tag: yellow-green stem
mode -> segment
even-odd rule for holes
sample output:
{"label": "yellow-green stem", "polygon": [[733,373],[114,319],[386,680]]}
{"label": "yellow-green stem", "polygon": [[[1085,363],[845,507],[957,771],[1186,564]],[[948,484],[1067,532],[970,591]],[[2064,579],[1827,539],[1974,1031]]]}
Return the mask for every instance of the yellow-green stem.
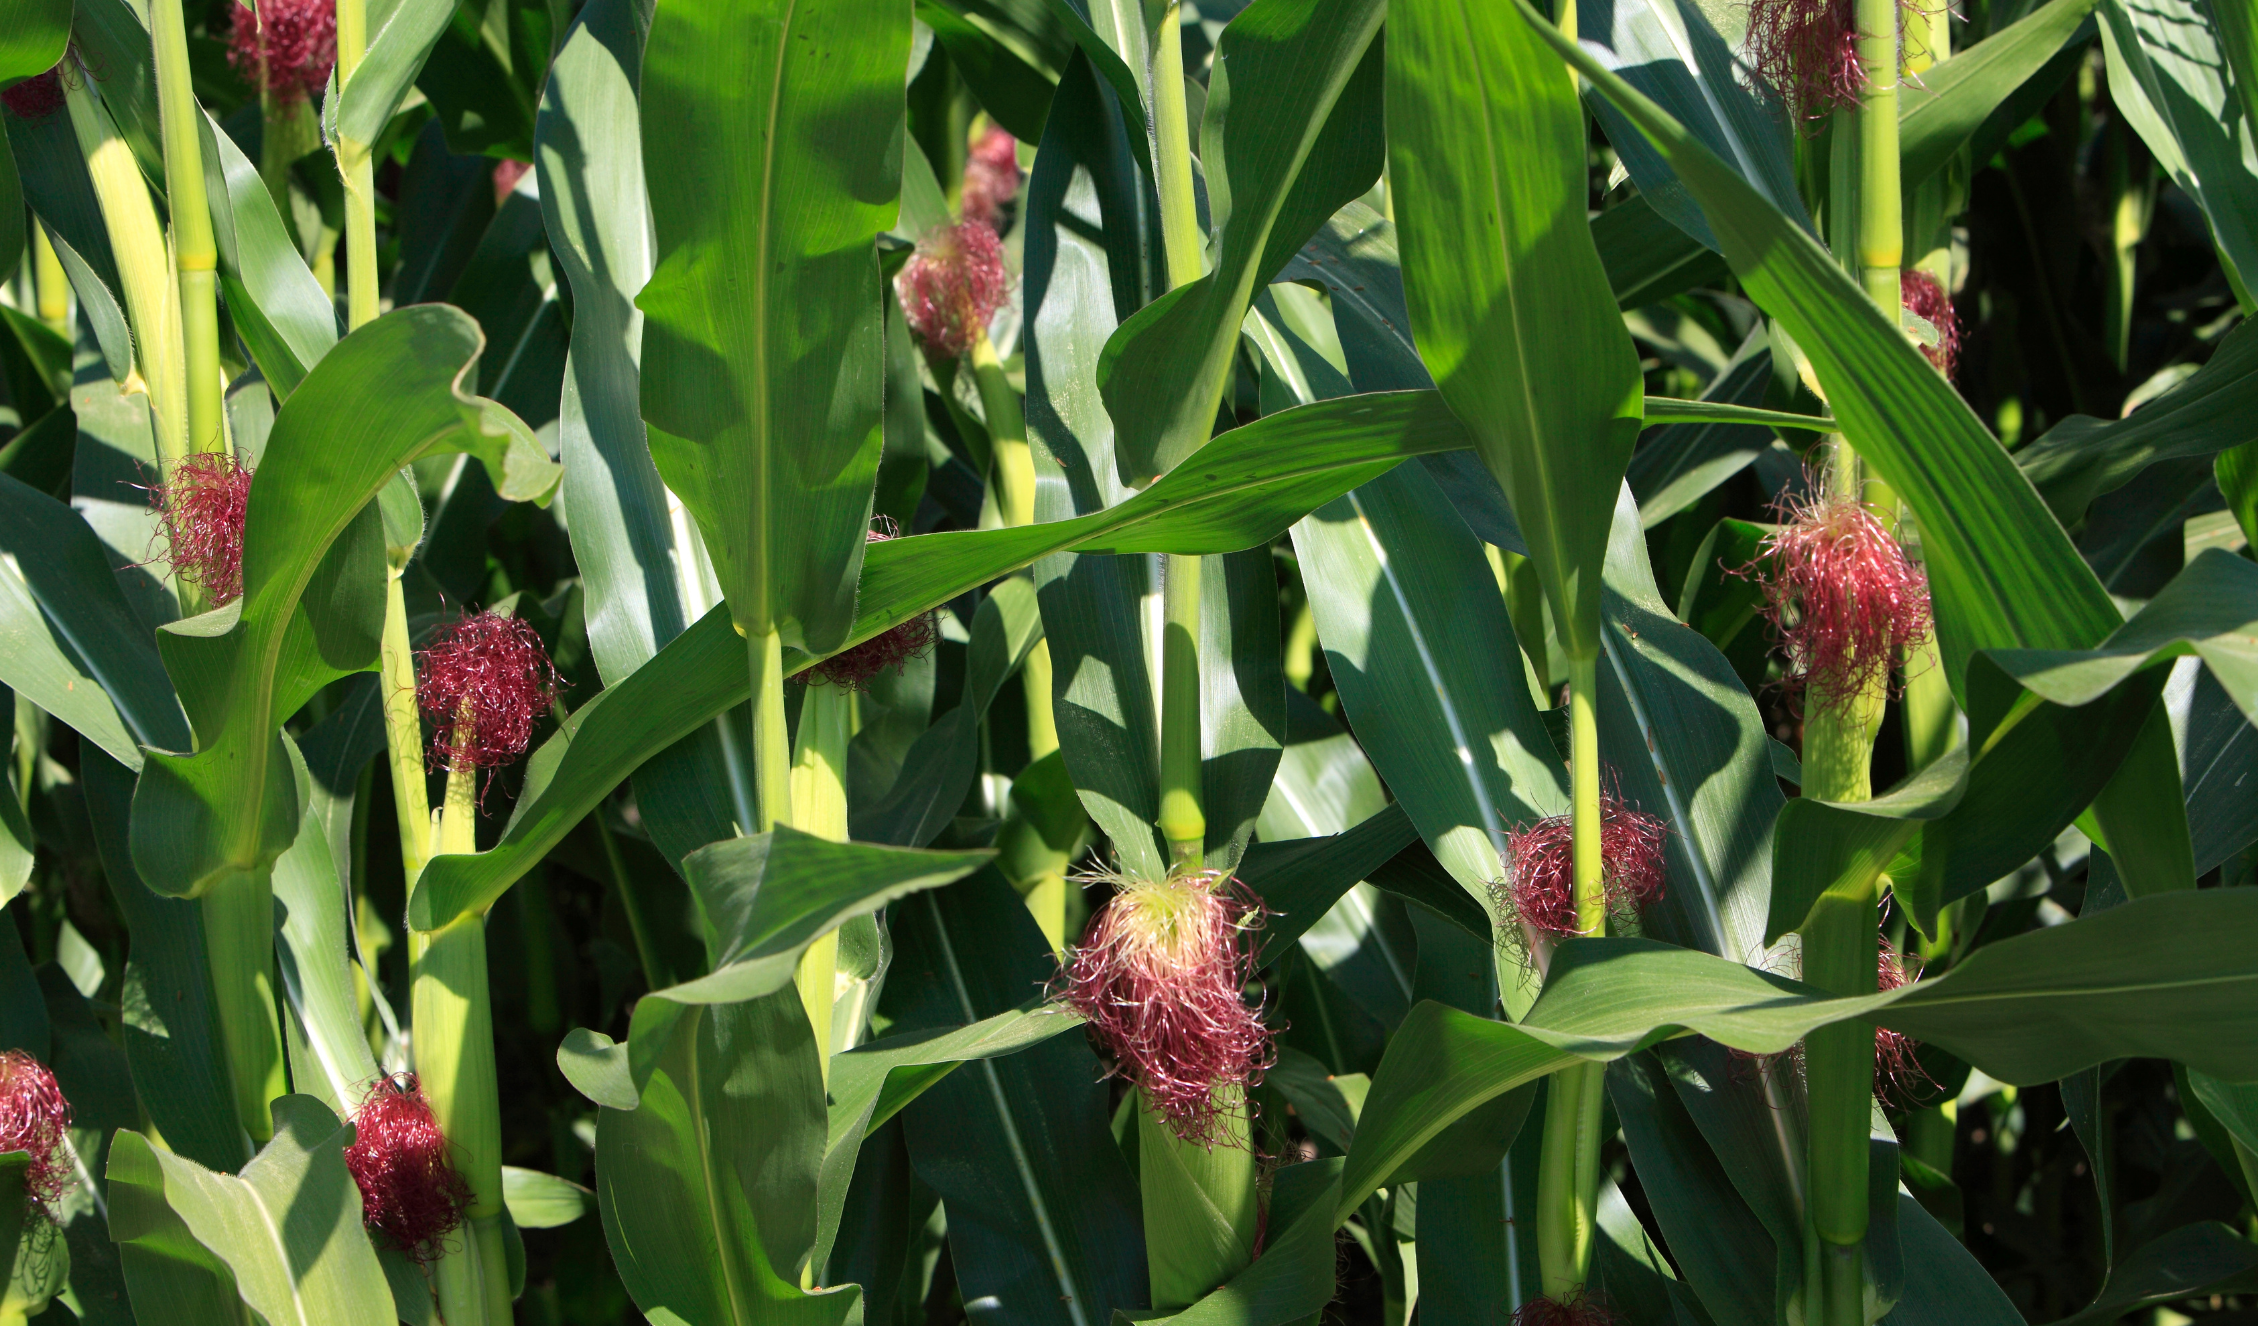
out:
{"label": "yellow-green stem", "polygon": [[[845,779],[848,748],[852,734],[854,693],[821,680],[809,684],[803,699],[791,778],[791,811],[788,822],[797,829],[835,841],[846,841],[849,833]],[[802,954],[794,979],[810,1023],[826,1082],[831,1047],[834,1041],[833,1012],[836,1001],[837,932],[825,933]]]}
{"label": "yellow-green stem", "polygon": [[[470,1188],[471,1200],[465,1214],[470,1229],[442,1253],[436,1277],[448,1326],[490,1322],[494,1292],[490,1282],[503,1268],[485,1266],[477,1222],[496,1220],[502,1212],[500,1124],[484,911],[463,915],[437,931],[413,936],[412,1039],[416,1072],[455,1165]],[[475,852],[477,770],[465,760],[450,770],[436,836],[435,855]],[[501,1322],[508,1322],[505,1284]]]}
{"label": "yellow-green stem", "polygon": [[[344,189],[349,332],[376,318],[379,306],[374,225],[373,165],[369,145],[340,135],[334,147]],[[336,0],[337,63],[335,72],[340,89],[356,69],[367,52],[367,0]]]}
{"label": "yellow-green stem", "polygon": [[169,251],[146,183],[131,150],[82,71],[66,67],[63,79],[72,125],[98,201],[120,279],[127,317],[133,334],[135,363],[149,400],[159,461],[165,472],[189,453],[184,353],[176,287]]}
{"label": "yellow-green stem", "polygon": [[[1864,1326],[1862,1250],[1868,1215],[1868,1137],[1874,1062],[1873,1030],[1854,1019],[1812,1032],[1805,1041],[1809,1142],[1809,1212],[1819,1241],[1820,1285],[1806,1285],[1807,1297],[1817,1298],[1819,1326]],[[1803,750],[1804,795],[1828,801],[1857,802],[1872,799],[1871,758],[1886,699],[1888,679],[1885,671],[1845,695],[1813,694],[1808,701]],[[1821,898],[1801,930],[1803,979],[1814,985],[1844,996],[1877,989],[1879,881],[1869,879],[1841,885]],[[1829,483],[1835,495],[1855,497],[1861,492],[1857,456],[1838,441]]]}
{"label": "yellow-green stem", "polygon": [[421,720],[417,705],[417,684],[401,579],[403,566],[391,569],[387,579],[385,616],[380,642],[380,681],[388,745],[389,767],[405,878],[412,886],[431,854],[432,825],[428,800]]}
{"label": "yellow-green stem", "polygon": [[231,875],[213,886],[201,899],[207,960],[236,1116],[255,1147],[272,1137],[271,1102],[285,1093],[284,1062],[275,1004],[273,943],[274,929],[271,876],[261,873]]}
{"label": "yellow-green stem", "polygon": [[747,635],[749,675],[752,700],[751,743],[753,758],[753,822],[742,827],[747,834],[768,833],[778,822],[791,823],[790,746],[784,699],[780,633],[773,627]]}
{"label": "yellow-green stem", "polygon": [[66,273],[43,224],[35,224],[31,226],[37,306],[40,318],[50,328],[68,337],[71,333],[70,318],[70,294]]}
{"label": "yellow-green stem", "polygon": [[1537,1219],[1538,1246],[1542,1293],[1560,1303],[1573,1299],[1588,1283],[1596,1226],[1601,1109],[1604,1102],[1605,1065],[1582,1062],[1554,1073],[1548,1080],[1544,1131],[1541,1141]]}
{"label": "yellow-green stem", "polygon": [[[1550,1081],[1539,1173],[1538,1244],[1544,1294],[1561,1302],[1579,1292],[1588,1280],[1596,1218],[1601,1113],[1604,1102],[1604,1065],[1580,1064],[1557,1072]],[[1598,747],[1596,657],[1568,659],[1570,691],[1570,756],[1573,884],[1579,932],[1593,936],[1603,935],[1606,926],[1600,763]]]}
{"label": "yellow-green stem", "polygon": [[216,279],[217,253],[207,199],[201,149],[202,113],[195,99],[190,73],[181,0],[151,0],[149,12],[174,259],[177,267],[186,377],[188,449],[193,454],[215,454],[223,449]]}
{"label": "yellow-green stem", "polygon": [[1154,33],[1150,83],[1152,96],[1150,139],[1170,288],[1187,284],[1201,275],[1204,259],[1190,157],[1190,129],[1184,94],[1180,3],[1168,3]]}
{"label": "yellow-green stem", "polygon": [[1170,554],[1165,561],[1160,737],[1159,828],[1168,846],[1172,868],[1200,869],[1206,833],[1201,786],[1201,695],[1200,632],[1201,562],[1199,556]]}
{"label": "yellow-green stem", "polygon": [[1857,249],[1862,284],[1868,294],[1894,321],[1901,308],[1900,274],[1903,260],[1902,211],[1898,107],[1901,0],[1855,0],[1858,56],[1867,76],[1855,116],[1859,145],[1859,180]]}
{"label": "yellow-green stem", "polygon": [[[980,330],[968,354],[983,407],[992,449],[992,485],[999,515],[1005,527],[1023,527],[1035,524],[1035,474],[1020,398],[1010,384],[1003,365],[984,330]],[[1022,678],[1027,714],[1030,759],[1039,759],[1058,748],[1051,685],[1051,661],[1046,641],[1038,641],[1023,664]]]}
{"label": "yellow-green stem", "polygon": [[1216,1089],[1218,1106],[1224,1113],[1227,1136],[1215,1145],[1181,1141],[1141,1091],[1137,1111],[1139,1175],[1152,1306],[1165,1311],[1189,1306],[1251,1264],[1259,1213],[1258,1166],[1251,1145],[1248,1112],[1243,1088],[1224,1085]]}

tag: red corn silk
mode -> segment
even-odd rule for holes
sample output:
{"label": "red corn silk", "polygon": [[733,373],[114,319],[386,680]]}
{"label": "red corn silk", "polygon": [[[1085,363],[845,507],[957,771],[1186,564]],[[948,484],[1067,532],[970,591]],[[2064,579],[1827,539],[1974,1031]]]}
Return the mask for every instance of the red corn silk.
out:
{"label": "red corn silk", "polygon": [[1621,1319],[1602,1301],[1578,1291],[1561,1300],[1545,1297],[1531,1299],[1515,1310],[1512,1319],[1514,1326],[1613,1326]]}
{"label": "red corn silk", "polygon": [[[899,675],[911,661],[931,651],[939,637],[937,614],[928,610],[865,641],[814,663],[808,670],[808,680],[825,682],[850,690],[864,690],[880,675],[889,671]],[[880,519],[884,527],[867,532],[867,542],[884,542],[896,536],[891,521]]]}
{"label": "red corn silk", "polygon": [[25,1186],[32,1211],[51,1221],[55,1219],[55,1208],[73,1184],[73,1164],[64,1143],[73,1112],[50,1070],[34,1056],[19,1049],[0,1053],[0,1153],[23,1151],[31,1156]]}
{"label": "red corn silk", "polygon": [[398,1249],[425,1263],[438,1254],[440,1241],[460,1226],[472,1197],[467,1181],[453,1166],[446,1141],[413,1073],[380,1078],[355,1114],[356,1140],[345,1151],[346,1164],[363,1196],[364,1223]]}
{"label": "red corn silk", "polygon": [[241,3],[234,8],[228,58],[236,72],[276,103],[287,105],[323,93],[336,59],[335,9],[330,0],[261,0],[256,11]]}
{"label": "red corn silk", "polygon": [[1267,912],[1259,898],[1233,877],[1210,871],[1179,875],[1157,883],[1114,876],[1117,891],[1100,910],[1053,984],[1053,993],[1085,1017],[1090,1035],[1114,1063],[1110,1071],[1137,1085],[1178,1138],[1211,1147],[1226,1140],[1228,1117],[1215,1100],[1218,1086],[1253,1086],[1274,1060],[1270,1029],[1242,992],[1256,977],[1255,937]]}
{"label": "red corn silk", "polygon": [[[1919,1062],[1916,1053],[1918,1042],[1904,1033],[1881,1026],[1875,1033],[1875,1093],[1888,1098],[1910,1100],[1922,1085],[1934,1085],[1934,1081]],[[1918,980],[1918,964],[1909,967],[1908,959],[1885,938],[1880,941],[1876,987],[1883,992],[1900,989]]]}
{"label": "red corn silk", "polygon": [[1802,117],[1817,119],[1835,110],[1856,105],[1866,78],[1858,57],[1854,0],[1750,0],[1745,53],[1750,64]]}
{"label": "red corn silk", "polygon": [[1763,613],[1773,627],[1787,656],[1789,688],[1811,692],[1822,706],[1835,704],[1886,677],[1898,652],[1926,638],[1932,624],[1926,579],[1886,527],[1860,502],[1847,499],[1793,499],[1781,511],[1787,522],[1765,538],[1759,559],[1734,573],[1757,578],[1763,591]]}
{"label": "red corn silk", "polygon": [[1906,269],[1901,275],[1902,302],[1905,308],[1934,326],[1939,338],[1936,347],[1921,346],[1923,354],[1951,381],[1956,370],[1961,338],[1961,329],[1949,294],[1934,276],[1922,269]]}
{"label": "red corn silk", "polygon": [[[1510,832],[1503,855],[1507,878],[1492,887],[1492,896],[1502,913],[1531,930],[1561,940],[1586,933],[1579,928],[1574,888],[1572,815],[1557,815]],[[1665,891],[1667,828],[1659,818],[1642,812],[1613,794],[1603,794],[1601,801],[1602,884],[1609,914],[1634,918],[1662,899]]]}
{"label": "red corn silk", "polygon": [[152,494],[162,522],[167,550],[166,558],[177,576],[202,588],[212,608],[223,606],[239,597],[242,590],[242,540],[253,471],[241,465],[231,453],[199,453],[179,461]]}
{"label": "red corn silk", "polygon": [[963,220],[968,223],[977,222],[996,230],[1002,206],[1016,199],[1020,184],[1016,139],[1002,127],[992,126],[971,149],[963,176],[960,208]]}
{"label": "red corn silk", "polygon": [[0,102],[13,114],[28,121],[42,120],[53,114],[65,104],[65,93],[60,80],[61,65],[44,73],[23,80],[0,92]]}
{"label": "red corn silk", "polygon": [[428,760],[434,769],[496,766],[517,759],[528,747],[535,720],[553,705],[562,686],[537,633],[527,622],[490,612],[468,615],[442,629],[429,646],[417,653],[419,709],[434,729]]}
{"label": "red corn silk", "polygon": [[895,279],[896,292],[911,330],[931,348],[950,357],[967,352],[1008,295],[1009,287],[1000,240],[987,223],[969,220],[958,224],[938,227],[924,237]]}

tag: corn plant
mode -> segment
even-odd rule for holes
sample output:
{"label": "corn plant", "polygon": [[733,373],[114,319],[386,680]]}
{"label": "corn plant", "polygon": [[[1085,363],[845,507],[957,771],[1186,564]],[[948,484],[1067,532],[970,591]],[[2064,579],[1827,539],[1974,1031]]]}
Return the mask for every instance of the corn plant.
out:
{"label": "corn plant", "polygon": [[2245,0],[1749,0],[1053,0],[209,0],[0,0],[0,678],[14,699],[0,825],[0,1323],[1027,1323],[1826,1326],[2233,1321],[2258,1310],[2258,577],[2257,24]]}

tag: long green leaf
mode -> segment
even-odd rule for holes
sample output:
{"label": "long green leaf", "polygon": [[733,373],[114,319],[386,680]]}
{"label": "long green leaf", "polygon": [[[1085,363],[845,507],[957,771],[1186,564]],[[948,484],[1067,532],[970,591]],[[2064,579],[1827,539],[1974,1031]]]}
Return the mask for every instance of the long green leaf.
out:
{"label": "long green leaf", "polygon": [[196,896],[221,878],[264,870],[297,835],[296,796],[275,730],[326,682],[375,663],[381,616],[381,535],[371,501],[404,465],[423,455],[462,450],[480,456],[504,496],[545,499],[557,482],[557,468],[523,425],[501,407],[460,390],[484,345],[475,323],[447,305],[424,305],[396,311],[361,329],[325,357],[279,412],[252,490],[243,543],[244,594],[235,604],[173,626],[159,640],[197,737],[196,754],[151,753],[135,798],[133,848],[136,865],[153,889],[175,895]]}
{"label": "long green leaf", "polygon": [[958,1028],[913,1030],[877,1040],[831,1059],[829,1132],[820,1188],[821,1206],[816,1261],[828,1261],[863,1142],[913,1101],[965,1063],[1011,1055],[1083,1025],[1079,1015],[1061,1005],[1047,1004],[1001,1013]]}
{"label": "long green leaf", "polygon": [[352,1131],[316,1099],[294,1096],[274,1102],[276,1137],[236,1176],[216,1173],[152,1144],[138,1132],[122,1131],[113,1145],[108,1168],[112,1233],[121,1242],[164,1237],[176,1222],[229,1268],[244,1301],[272,1326],[393,1326],[392,1295],[362,1222],[362,1202],[342,1155]]}
{"label": "long green leaf", "polygon": [[276,395],[285,398],[337,341],[337,312],[294,245],[259,170],[206,114],[199,125],[206,188],[230,317]]}
{"label": "long green leaf", "polygon": [[1616,310],[1587,225],[1584,120],[1571,83],[1528,30],[1501,6],[1421,0],[1392,8],[1387,54],[1390,167],[1412,323],[1422,358],[1512,503],[1569,655],[1585,660],[1597,656],[1601,568],[1619,481],[1641,423],[1637,354]]}
{"label": "long green leaf", "polygon": [[808,1295],[794,1284],[813,1243],[817,1173],[824,1140],[823,1089],[812,1034],[796,992],[785,989],[755,1001],[690,1008],[651,1048],[654,1068],[635,1110],[601,1109],[597,1129],[597,1192],[606,1235],[621,1279],[643,1313],[658,1319],[723,1326],[788,1323],[792,1326],[841,1326],[859,1317],[855,1287]]}
{"label": "long green leaf", "polygon": [[143,745],[176,749],[186,744],[186,725],[150,636],[134,616],[98,540],[81,517],[63,503],[0,474],[0,601],[10,644],[0,651],[0,680],[75,729],[121,762],[138,768]]}
{"label": "long green leaf", "polygon": [[2122,487],[2150,465],[2177,458],[2213,455],[2240,441],[2239,425],[2258,405],[2258,330],[2245,323],[2228,334],[2212,357],[2189,378],[2126,418],[2110,421],[2075,415],[2054,426],[2014,458],[2058,517],[2071,524],[2083,518],[2094,498]]}
{"label": "long green leaf", "polygon": [[[945,885],[973,872],[990,859],[987,851],[937,852],[832,841],[780,825],[773,833],[726,839],[703,848],[686,858],[686,872],[705,928],[710,975],[651,993],[643,1001],[684,1005],[735,1003],[764,996],[789,984],[799,957],[808,945],[855,915],[871,911],[908,894]],[[638,1004],[631,1062],[638,1083],[651,1071],[641,1043],[648,1010]]]}
{"label": "long green leaf", "polygon": [[[1200,465],[1186,467],[1115,507],[1028,527],[932,534],[872,544],[865,560],[855,623],[842,647],[860,642],[1051,553],[1232,552],[1265,543],[1311,510],[1411,456],[1464,447],[1467,436],[1437,396],[1419,391],[1355,396],[1298,408],[1234,430],[1201,451]],[[741,645],[724,614],[708,614],[634,673],[581,707],[529,763],[524,793],[500,842],[487,852],[437,858],[429,865],[409,904],[413,923],[437,925],[469,908],[490,905],[638,766],[748,695]],[[809,666],[806,655],[787,654],[788,673]],[[1688,403],[1658,405],[1657,416],[1674,418]]]}
{"label": "long green leaf", "polygon": [[61,59],[69,39],[72,5],[66,0],[10,0],[4,34],[0,36],[0,88],[49,69]]}
{"label": "long green leaf", "polygon": [[2105,636],[2122,618],[2030,485],[1964,402],[1918,353],[1892,319],[1874,307],[1820,244],[1774,208],[1672,119],[1522,5],[1527,24],[1608,96],[1659,149],[1704,208],[1728,259],[1754,299],[1786,326],[1825,390],[1840,432],[1914,510],[1939,621],[1940,643],[1956,695],[1964,693],[1968,657],[1980,648],[2088,646]]}
{"label": "long green leaf", "polygon": [[1215,270],[1127,318],[1106,346],[1098,377],[1116,428],[1115,462],[1121,483],[1139,487],[1173,468],[1207,442],[1234,356],[1240,322],[1260,285],[1334,210],[1367,189],[1381,166],[1379,61],[1366,58],[1387,8],[1374,0],[1259,0],[1234,18],[1221,37],[1202,130],[1203,159],[1216,234]]}
{"label": "long green leaf", "polygon": [[[948,1234],[952,1258],[967,1301],[994,1296],[1000,1317],[1034,1326],[1104,1326],[1113,1310],[1145,1303],[1146,1271],[1135,1182],[1107,1128],[1107,1095],[1098,1064],[1082,1036],[1059,1036],[1005,1058],[984,1058],[934,1084],[902,1113],[911,1156],[920,1178],[940,1192],[950,1214]],[[1014,1010],[1056,970],[1054,958],[1022,901],[995,872],[983,872],[948,889],[926,893],[896,909],[892,931],[897,947],[885,1007],[899,1028],[955,1027]]]}
{"label": "long green leaf", "polygon": [[2099,11],[2113,102],[2150,149],[2162,171],[2202,206],[2224,267],[2246,311],[2252,306],[2251,282],[2258,279],[2258,147],[2243,99],[2238,95],[2211,6],[2195,0],[2144,0],[2138,4],[2102,0]]}
{"label": "long green leaf", "polygon": [[641,89],[646,155],[668,165],[648,178],[657,263],[636,304],[645,311],[641,396],[653,460],[699,523],[735,621],[750,633],[781,629],[786,642],[825,653],[842,645],[855,623],[855,589],[882,440],[884,290],[873,240],[895,224],[909,29],[891,9],[870,1],[709,3],[663,6],[648,36]]}
{"label": "long green leaf", "polygon": [[2002,650],[1989,655],[2002,669],[2033,692],[2061,705],[2083,707],[2154,662],[2191,653],[2201,658],[2249,720],[2258,724],[2258,564],[2216,548],[2205,550],[2130,620],[2091,650]]}
{"label": "long green leaf", "polygon": [[1902,184],[1909,191],[1936,173],[2013,93],[2053,58],[2093,11],[2097,0],[2051,0],[2011,24],[1923,73],[1918,81],[1908,79],[1900,96],[1900,140]]}
{"label": "long green leaf", "polygon": [[[1785,213],[1802,220],[1804,207],[1796,186],[1793,127],[1782,103],[1743,80],[1740,58],[1713,26],[1703,7],[1688,0],[1634,0],[1630,3],[1578,5],[1579,33],[1589,35],[1586,49],[1667,110]],[[1658,155],[1636,136],[1617,132],[1625,123],[1613,106],[1595,95],[1590,104],[1607,129],[1643,199],[1684,232],[1714,250],[1716,243],[1697,205]]]}

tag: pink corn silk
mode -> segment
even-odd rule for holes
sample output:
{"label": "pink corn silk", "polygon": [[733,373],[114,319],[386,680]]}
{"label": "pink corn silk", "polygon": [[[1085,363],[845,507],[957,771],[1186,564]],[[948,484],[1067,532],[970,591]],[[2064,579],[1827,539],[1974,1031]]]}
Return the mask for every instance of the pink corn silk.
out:
{"label": "pink corn silk", "polygon": [[355,1114],[356,1140],[345,1152],[346,1163],[363,1196],[364,1222],[398,1249],[426,1263],[438,1254],[440,1240],[460,1226],[472,1197],[467,1181],[453,1166],[446,1141],[413,1073],[379,1079]]}
{"label": "pink corn silk", "polygon": [[164,482],[151,492],[164,529],[168,560],[177,575],[201,587],[213,608],[223,606],[241,596],[242,587],[242,540],[253,471],[242,466],[231,453],[199,453],[177,462]]}
{"label": "pink corn silk", "polygon": [[[428,757],[431,768],[488,767],[508,763],[526,752],[535,720],[552,706],[562,686],[537,633],[527,622],[483,611],[444,626],[428,647],[418,652],[418,706],[434,731]],[[471,721],[461,721],[467,703]]]}
{"label": "pink corn silk", "polygon": [[[1875,1093],[1884,1097],[1910,1101],[1922,1085],[1934,1085],[1933,1080],[1919,1062],[1916,1053],[1918,1043],[1907,1034],[1879,1026],[1875,1033]],[[1900,989],[1918,979],[1918,966],[1909,969],[1907,958],[1885,938],[1880,941],[1876,987],[1883,992]]]}
{"label": "pink corn silk", "polygon": [[995,230],[1002,206],[1016,199],[1020,184],[1016,139],[1002,127],[992,126],[971,149],[963,175],[960,212],[964,221],[982,223]]}
{"label": "pink corn silk", "polygon": [[257,12],[240,3],[234,10],[227,57],[237,73],[277,103],[287,105],[323,93],[336,59],[335,9],[328,0],[261,0]]}
{"label": "pink corn silk", "polygon": [[30,1053],[17,1049],[0,1053],[0,1153],[23,1151],[31,1158],[26,1175],[26,1191],[33,1212],[52,1222],[56,1206],[73,1185],[71,1160],[63,1145],[73,1112],[50,1070]]}
{"label": "pink corn silk", "polygon": [[[1574,893],[1572,816],[1559,814],[1509,833],[1503,855],[1508,878],[1491,891],[1501,910],[1530,929],[1560,940],[1580,936]],[[1634,808],[1613,794],[1603,794],[1601,836],[1604,888],[1608,910],[1617,916],[1637,916],[1664,897],[1667,869],[1665,848],[1668,830],[1661,820]]]}
{"label": "pink corn silk", "polygon": [[43,120],[64,106],[65,98],[58,67],[23,80],[0,92],[0,102],[13,114],[28,121]]}
{"label": "pink corn silk", "polygon": [[1935,347],[1921,346],[1922,353],[1950,380],[1955,376],[1961,342],[1961,329],[1949,294],[1934,276],[1922,269],[1906,269],[1901,275],[1902,302],[1905,308],[1933,325],[1938,332],[1939,342]]}
{"label": "pink corn silk", "polygon": [[1809,498],[1793,501],[1782,512],[1787,522],[1765,538],[1759,559],[1733,573],[1757,578],[1763,592],[1762,612],[1779,638],[1788,663],[1787,686],[1813,695],[1821,706],[1837,704],[1887,676],[1898,652],[1926,638],[1931,626],[1930,601],[1924,575],[1889,532],[1862,503],[1846,499]]}
{"label": "pink corn silk", "polygon": [[1000,241],[987,223],[969,221],[937,228],[925,236],[895,279],[896,292],[911,330],[935,350],[951,357],[965,354],[1010,292]]}
{"label": "pink corn silk", "polygon": [[1118,879],[1119,890],[1100,910],[1053,985],[1053,994],[1085,1016],[1089,1033],[1115,1062],[1111,1072],[1133,1081],[1181,1140],[1211,1147],[1225,1140],[1227,1118],[1214,1099],[1219,1085],[1253,1086],[1274,1060],[1270,1031],[1241,992],[1256,979],[1256,937],[1266,913],[1261,900],[1233,877],[1202,871],[1156,883]]}
{"label": "pink corn silk", "polygon": [[1802,117],[1816,120],[1837,109],[1856,105],[1866,77],[1857,55],[1854,0],[1750,0],[1745,51],[1750,64]]}
{"label": "pink corn silk", "polygon": [[[815,663],[807,671],[809,681],[823,681],[850,690],[866,690],[879,675],[890,671],[899,675],[910,662],[932,650],[939,637],[937,614],[930,611],[917,615],[865,641]],[[892,522],[880,518],[884,528],[869,530],[866,541],[873,543],[886,541],[894,537]]]}

